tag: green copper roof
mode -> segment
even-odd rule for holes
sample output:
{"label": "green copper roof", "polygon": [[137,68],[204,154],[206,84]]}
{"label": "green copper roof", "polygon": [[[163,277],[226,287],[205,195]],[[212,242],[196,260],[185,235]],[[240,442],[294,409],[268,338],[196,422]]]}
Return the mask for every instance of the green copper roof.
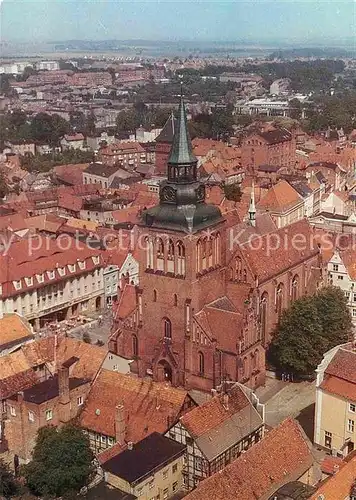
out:
{"label": "green copper roof", "polygon": [[197,162],[197,158],[195,156],[192,151],[192,145],[188,130],[186,114],[183,98],[181,98],[178,113],[178,121],[177,126],[175,130],[172,147],[168,161],[168,164],[175,165],[184,165],[193,163]]}

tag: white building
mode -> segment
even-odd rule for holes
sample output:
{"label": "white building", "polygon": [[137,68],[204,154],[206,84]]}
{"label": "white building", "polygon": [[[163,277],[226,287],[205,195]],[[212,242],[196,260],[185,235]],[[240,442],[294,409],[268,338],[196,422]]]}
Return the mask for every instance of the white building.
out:
{"label": "white building", "polygon": [[46,70],[48,71],[59,70],[59,63],[56,61],[41,61],[36,63],[36,69],[39,70]]}
{"label": "white building", "polygon": [[350,247],[345,250],[335,250],[335,251],[327,266],[327,278],[329,283],[342,289],[347,299],[353,323],[356,327],[356,250]]}
{"label": "white building", "polygon": [[18,313],[23,316],[37,329],[49,322],[60,321],[82,313],[102,309],[104,292],[103,281],[103,264],[101,252],[90,248],[69,237],[54,239],[37,236],[13,243],[8,250],[0,256],[0,315],[6,313]]}
{"label": "white building", "polygon": [[30,63],[25,61],[26,62],[14,62],[2,64],[0,67],[0,74],[11,74],[16,75],[21,74],[24,72],[25,68],[29,66],[32,67],[34,66]]}

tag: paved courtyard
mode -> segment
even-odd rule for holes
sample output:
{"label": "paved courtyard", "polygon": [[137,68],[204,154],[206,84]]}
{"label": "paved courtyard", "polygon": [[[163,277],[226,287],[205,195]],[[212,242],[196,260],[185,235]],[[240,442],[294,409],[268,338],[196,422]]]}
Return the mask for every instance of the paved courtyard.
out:
{"label": "paved courtyard", "polygon": [[284,383],[280,390],[269,398],[265,403],[266,417],[266,424],[272,427],[278,425],[281,421],[289,416],[297,419],[304,429],[308,437],[312,439],[312,435],[314,422],[315,390],[315,382],[305,382],[296,383]]}

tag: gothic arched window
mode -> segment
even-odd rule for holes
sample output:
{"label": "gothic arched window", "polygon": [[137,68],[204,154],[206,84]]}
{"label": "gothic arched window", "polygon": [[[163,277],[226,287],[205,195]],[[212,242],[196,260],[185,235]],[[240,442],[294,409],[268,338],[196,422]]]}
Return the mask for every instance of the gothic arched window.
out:
{"label": "gothic arched window", "polygon": [[156,242],[156,247],[157,265],[157,269],[159,270],[164,271],[164,243],[162,239],[163,238],[158,238]]}
{"label": "gothic arched window", "polygon": [[138,356],[138,339],[136,335],[134,333],[132,336],[132,348],[133,356]]}
{"label": "gothic arched window", "polygon": [[268,317],[267,319],[268,301],[268,295],[265,291],[262,295],[260,303],[260,317],[261,333],[262,341],[264,344],[266,336],[267,332],[267,323]]}
{"label": "gothic arched window", "polygon": [[198,353],[199,369],[199,374],[203,375],[205,370],[204,361],[204,356],[202,352],[200,352]]}
{"label": "gothic arched window", "polygon": [[164,318],[164,338],[167,339],[172,339],[172,327],[171,322],[168,318]]}
{"label": "gothic arched window", "polygon": [[283,307],[284,291],[284,287],[282,283],[281,283],[277,286],[276,293],[276,310],[278,318],[280,318],[282,313]]}
{"label": "gothic arched window", "polygon": [[176,272],[178,275],[185,276],[185,248],[182,242],[178,240],[177,245],[177,254],[178,252],[177,261],[177,268]]}
{"label": "gothic arched window", "polygon": [[217,233],[214,241],[215,245],[215,265],[217,265],[221,264],[221,237],[220,233]]}
{"label": "gothic arched window", "polygon": [[298,299],[299,293],[299,277],[300,276],[296,275],[293,277],[292,284],[291,297],[292,301]]}

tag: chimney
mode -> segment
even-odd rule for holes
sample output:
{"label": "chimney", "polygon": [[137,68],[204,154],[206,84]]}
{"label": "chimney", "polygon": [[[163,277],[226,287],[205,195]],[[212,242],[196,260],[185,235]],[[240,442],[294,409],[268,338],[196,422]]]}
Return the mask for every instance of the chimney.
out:
{"label": "chimney", "polygon": [[116,441],[122,446],[123,446],[125,442],[126,430],[126,426],[125,409],[123,404],[119,404],[116,408],[115,417],[115,433]]}
{"label": "chimney", "polygon": [[65,423],[69,422],[70,418],[70,401],[69,378],[69,367],[63,365],[59,368],[58,373],[59,399],[59,419],[61,423]]}
{"label": "chimney", "polygon": [[225,410],[228,410],[229,408],[229,397],[227,393],[224,393],[223,396],[223,408],[224,406]]}

